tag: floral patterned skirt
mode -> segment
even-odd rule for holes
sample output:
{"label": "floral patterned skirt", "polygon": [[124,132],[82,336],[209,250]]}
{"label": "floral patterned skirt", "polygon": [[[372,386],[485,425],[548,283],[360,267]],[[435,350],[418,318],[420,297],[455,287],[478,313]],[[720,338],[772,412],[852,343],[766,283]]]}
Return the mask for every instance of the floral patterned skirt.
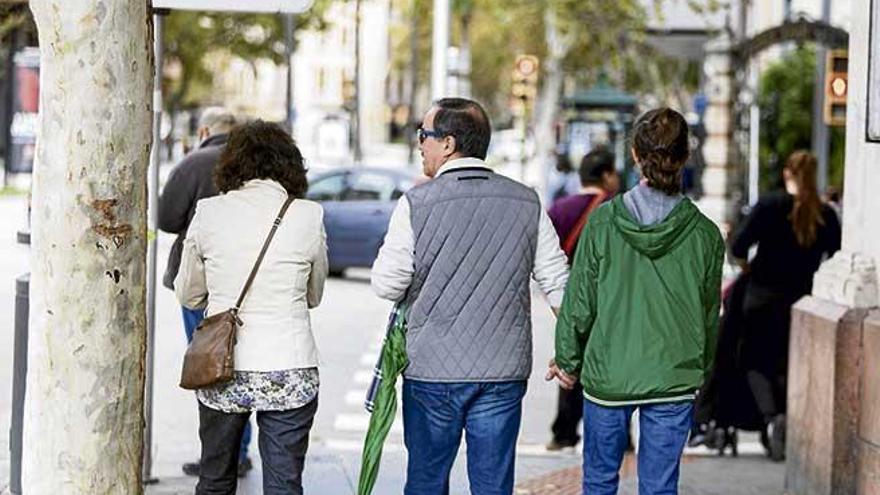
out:
{"label": "floral patterned skirt", "polygon": [[304,406],[317,397],[319,386],[318,368],[302,368],[267,372],[235,371],[233,380],[208,388],[196,390],[197,399],[206,407],[226,413],[246,413],[254,411],[278,411],[294,409]]}

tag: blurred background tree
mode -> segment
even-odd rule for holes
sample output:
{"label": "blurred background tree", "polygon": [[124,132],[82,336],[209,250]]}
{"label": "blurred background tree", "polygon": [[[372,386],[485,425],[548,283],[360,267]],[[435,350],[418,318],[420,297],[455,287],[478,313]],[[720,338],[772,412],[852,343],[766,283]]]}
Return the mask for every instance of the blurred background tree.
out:
{"label": "blurred background tree", "polygon": [[[210,98],[210,92],[213,87],[213,74],[209,67],[212,54],[223,54],[237,57],[252,64],[259,59],[268,59],[277,64],[285,64],[285,34],[283,17],[279,15],[263,14],[235,14],[216,12],[172,11],[166,18],[164,37],[165,47],[164,75],[164,105],[172,116],[183,109],[201,105]],[[317,0],[308,12],[296,16],[295,32],[304,29],[322,29],[327,23],[323,16],[332,0]]]}
{"label": "blurred background tree", "polygon": [[[762,192],[782,188],[782,169],[788,156],[798,149],[810,149],[812,136],[812,103],[814,87],[815,61],[815,49],[811,46],[804,45],[788,53],[779,61],[768,67],[761,76],[758,98],[761,116],[759,157],[761,166],[760,187]],[[832,127],[828,184],[838,189],[842,188],[845,150],[845,130],[841,127]]]}

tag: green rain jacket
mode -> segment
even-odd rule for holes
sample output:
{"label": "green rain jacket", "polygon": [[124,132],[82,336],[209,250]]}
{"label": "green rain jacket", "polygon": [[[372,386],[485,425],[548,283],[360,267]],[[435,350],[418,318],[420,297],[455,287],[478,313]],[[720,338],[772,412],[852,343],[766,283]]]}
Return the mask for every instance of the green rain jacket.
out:
{"label": "green rain jacket", "polygon": [[565,372],[580,376],[586,399],[605,405],[616,405],[691,400],[713,365],[720,306],[721,278],[725,244],[717,226],[700,212],[689,199],[682,200],[662,222],[649,226],[638,225],[626,208],[621,195],[592,213],[579,241],[556,329],[556,363]]}

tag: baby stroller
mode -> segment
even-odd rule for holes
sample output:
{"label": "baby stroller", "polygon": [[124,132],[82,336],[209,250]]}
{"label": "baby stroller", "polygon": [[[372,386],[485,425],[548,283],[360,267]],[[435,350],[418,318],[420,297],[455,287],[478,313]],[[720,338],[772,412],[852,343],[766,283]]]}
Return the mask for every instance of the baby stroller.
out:
{"label": "baby stroller", "polygon": [[738,456],[737,430],[761,431],[761,443],[768,449],[768,443],[762,415],[757,406],[742,365],[741,352],[746,334],[744,329],[742,308],[749,276],[743,273],[724,290],[722,303],[723,311],[719,326],[716,356],[714,366],[696,401],[695,408],[694,425],[689,442],[690,447],[703,445],[716,450],[722,457],[729,448],[732,456]]}

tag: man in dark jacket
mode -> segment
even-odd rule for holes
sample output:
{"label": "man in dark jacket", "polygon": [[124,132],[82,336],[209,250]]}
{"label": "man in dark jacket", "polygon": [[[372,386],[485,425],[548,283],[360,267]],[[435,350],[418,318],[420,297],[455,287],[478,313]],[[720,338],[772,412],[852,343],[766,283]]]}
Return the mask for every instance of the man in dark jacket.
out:
{"label": "man in dark jacket", "polygon": [[[158,225],[161,230],[178,235],[170,251],[167,267],[163,279],[163,286],[173,290],[173,283],[179,268],[183,243],[190,223],[194,215],[198,201],[218,194],[213,179],[214,169],[225,146],[228,132],[236,125],[235,115],[219,107],[212,107],[204,110],[199,120],[198,135],[200,142],[199,148],[187,155],[171,172],[159,199],[158,212]],[[185,334],[188,342],[192,340],[193,332],[204,317],[203,311],[182,307]],[[247,456],[247,449],[250,441],[251,431],[248,423],[241,444],[239,474],[242,475],[251,469],[251,462]],[[199,463],[185,463],[182,470],[189,475],[199,475]]]}

